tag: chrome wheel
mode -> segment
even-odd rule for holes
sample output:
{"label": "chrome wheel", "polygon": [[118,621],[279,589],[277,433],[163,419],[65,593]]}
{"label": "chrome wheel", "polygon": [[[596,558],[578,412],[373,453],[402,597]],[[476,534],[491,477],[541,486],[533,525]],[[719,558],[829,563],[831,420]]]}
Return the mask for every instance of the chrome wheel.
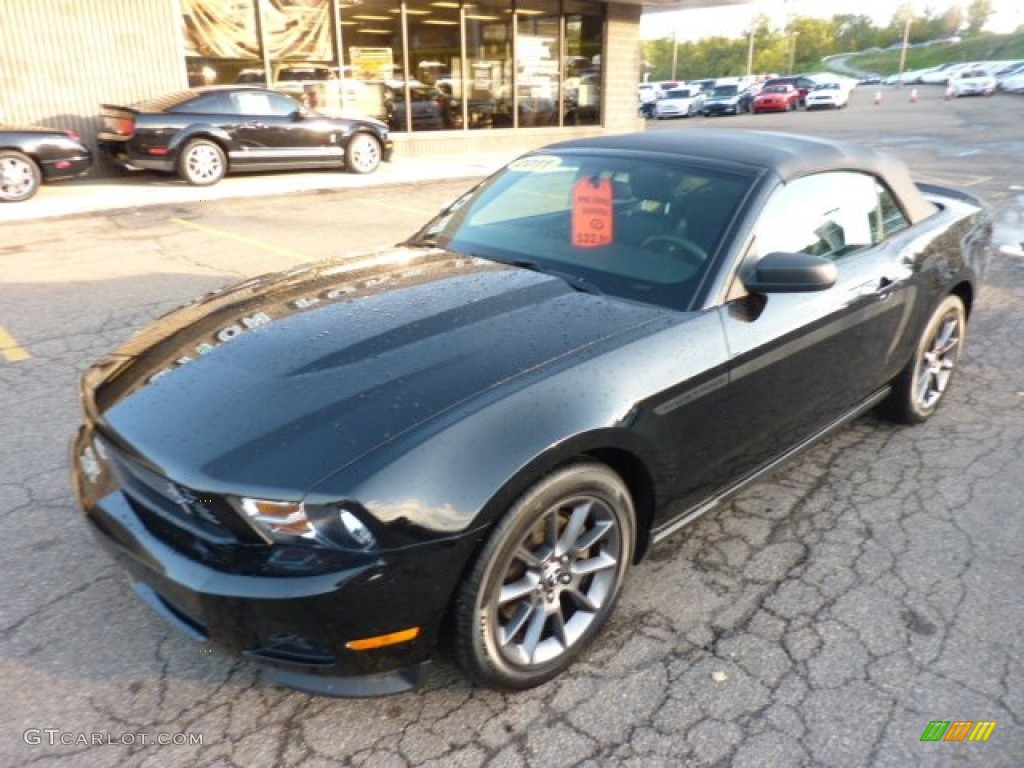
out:
{"label": "chrome wheel", "polygon": [[519,689],[537,685],[561,673],[579,655],[609,615],[629,565],[634,541],[634,515],[628,492],[619,477],[602,465],[584,464],[567,467],[537,483],[521,499],[497,527],[461,591],[456,607],[456,649],[459,662],[474,679],[493,687]]}
{"label": "chrome wheel", "polygon": [[381,146],[375,138],[365,133],[357,133],[350,138],[345,151],[346,167],[355,173],[364,174],[372,172],[377,169],[382,159]]}
{"label": "chrome wheel", "polygon": [[0,152],[0,200],[7,202],[16,202],[26,200],[32,197],[37,191],[41,181],[41,175],[38,167],[28,156],[16,151],[11,150]]}
{"label": "chrome wheel", "polygon": [[923,409],[933,409],[945,392],[958,360],[962,331],[960,314],[950,309],[942,319],[937,330],[919,360],[916,373],[916,395],[919,406]]}
{"label": "chrome wheel", "polygon": [[966,331],[966,312],[963,300],[956,294],[945,298],[932,313],[916,346],[913,356],[893,382],[890,396],[878,407],[882,415],[902,423],[915,424],[925,421],[935,412],[948,389],[964,346]]}
{"label": "chrome wheel", "polygon": [[186,145],[182,153],[180,163],[180,174],[185,181],[196,186],[205,186],[215,184],[226,174],[226,161],[224,153],[218,145],[208,140],[194,140]]}

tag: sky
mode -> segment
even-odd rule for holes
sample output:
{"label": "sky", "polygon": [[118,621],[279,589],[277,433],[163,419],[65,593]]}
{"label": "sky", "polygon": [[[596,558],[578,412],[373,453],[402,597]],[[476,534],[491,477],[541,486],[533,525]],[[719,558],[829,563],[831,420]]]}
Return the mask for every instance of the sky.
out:
{"label": "sky", "polygon": [[[888,24],[902,0],[756,0],[748,5],[719,7],[668,13],[646,12],[641,21],[641,34],[645,39],[671,37],[670,30],[675,26],[679,41],[695,40],[714,35],[730,37],[743,37],[753,18],[761,14],[768,16],[780,27],[784,25],[787,14],[828,18],[838,14],[861,14],[870,16],[877,25],[883,26]],[[1024,2],[1020,0],[993,0],[994,13],[985,29],[997,32],[1009,32],[1024,24]],[[920,14],[927,8],[940,13],[957,3],[966,9],[967,0],[915,0],[916,9]]]}

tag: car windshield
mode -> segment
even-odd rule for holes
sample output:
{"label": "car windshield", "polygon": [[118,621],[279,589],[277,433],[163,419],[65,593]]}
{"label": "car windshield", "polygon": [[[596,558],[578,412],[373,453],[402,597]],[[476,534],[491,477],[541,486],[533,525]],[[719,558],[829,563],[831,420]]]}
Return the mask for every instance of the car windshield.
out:
{"label": "car windshield", "polygon": [[768,93],[786,93],[788,90],[788,86],[784,85],[775,85],[773,86],[768,86],[764,88],[763,92]]}
{"label": "car windshield", "polygon": [[666,98],[670,99],[683,98],[691,98],[691,91],[688,89],[677,89],[669,91],[666,95]]}
{"label": "car windshield", "polygon": [[441,247],[464,254],[552,273],[569,281],[575,288],[678,309],[689,309],[725,238],[731,221],[751,185],[751,177],[705,165],[568,153],[540,153],[519,159],[444,210],[409,242],[414,245]]}
{"label": "car windshield", "polygon": [[713,95],[716,97],[727,97],[736,96],[738,89],[736,85],[725,85],[714,88]]}

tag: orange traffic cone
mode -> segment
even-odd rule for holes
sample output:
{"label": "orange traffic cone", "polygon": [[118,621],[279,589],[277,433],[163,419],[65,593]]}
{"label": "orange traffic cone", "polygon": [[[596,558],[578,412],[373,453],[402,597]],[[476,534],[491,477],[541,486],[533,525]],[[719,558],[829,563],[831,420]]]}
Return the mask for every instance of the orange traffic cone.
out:
{"label": "orange traffic cone", "polygon": [[918,90],[915,88],[911,90],[910,97],[910,102],[915,104],[918,100]]}
{"label": "orange traffic cone", "polygon": [[873,104],[877,105],[881,104],[882,98],[882,94],[880,90],[875,92]]}

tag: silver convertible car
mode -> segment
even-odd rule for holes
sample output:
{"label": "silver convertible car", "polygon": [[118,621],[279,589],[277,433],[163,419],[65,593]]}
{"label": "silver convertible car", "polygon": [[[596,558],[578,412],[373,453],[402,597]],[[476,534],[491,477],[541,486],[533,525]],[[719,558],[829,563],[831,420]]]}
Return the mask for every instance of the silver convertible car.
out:
{"label": "silver convertible car", "polygon": [[192,638],[217,644],[262,665],[279,684],[336,695],[386,694],[415,685],[419,668],[445,643],[468,676],[486,686],[518,690],[552,679],[577,659],[608,618],[628,570],[658,542],[873,406],[904,423],[924,422],[935,413],[957,368],[991,236],[980,201],[959,192],[914,183],[902,164],[864,148],[777,133],[704,131],[611,136],[559,143],[520,158],[449,205],[407,242],[364,259],[330,261],[228,287],[165,316],[84,373],[84,421],[73,447],[75,484],[88,524],[127,571],[140,598]]}

